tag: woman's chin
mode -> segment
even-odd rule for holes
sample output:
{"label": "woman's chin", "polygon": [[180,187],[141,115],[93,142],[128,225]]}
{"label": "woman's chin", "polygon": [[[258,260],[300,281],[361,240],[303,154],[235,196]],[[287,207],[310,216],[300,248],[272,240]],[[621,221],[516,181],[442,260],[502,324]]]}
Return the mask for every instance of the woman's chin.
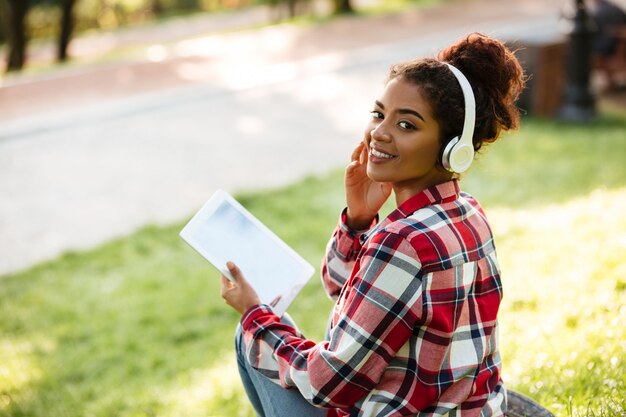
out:
{"label": "woman's chin", "polygon": [[377,182],[390,182],[389,176],[382,173],[377,170],[373,169],[371,169],[368,167],[367,171],[367,175],[370,180]]}

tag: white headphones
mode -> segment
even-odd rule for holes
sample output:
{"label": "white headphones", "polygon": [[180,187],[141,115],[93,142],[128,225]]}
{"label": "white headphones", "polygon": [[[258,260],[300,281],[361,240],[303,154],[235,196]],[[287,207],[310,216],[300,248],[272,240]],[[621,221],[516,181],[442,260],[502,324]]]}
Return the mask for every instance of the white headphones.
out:
{"label": "white headphones", "polygon": [[465,172],[471,165],[473,161],[474,153],[473,141],[472,141],[475,123],[475,98],[470,83],[460,70],[450,64],[445,63],[456,77],[462,89],[465,106],[465,112],[463,128],[461,135],[454,138],[447,144],[442,154],[442,164],[448,171],[459,174]]}

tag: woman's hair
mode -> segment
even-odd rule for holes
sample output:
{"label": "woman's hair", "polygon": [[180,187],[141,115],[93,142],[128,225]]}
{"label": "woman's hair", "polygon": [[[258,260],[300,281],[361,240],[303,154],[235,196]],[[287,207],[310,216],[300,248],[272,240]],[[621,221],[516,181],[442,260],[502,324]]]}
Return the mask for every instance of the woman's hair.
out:
{"label": "woman's hair", "polygon": [[503,130],[516,129],[519,125],[519,111],[516,105],[516,101],[525,84],[524,73],[516,57],[502,42],[479,33],[473,33],[440,52],[437,59],[419,59],[395,65],[391,68],[388,81],[398,77],[418,86],[432,108],[433,116],[440,126],[442,149],[452,138],[461,134],[464,117],[464,102],[462,89],[455,76],[444,62],[451,64],[460,70],[471,84],[476,103],[476,119],[473,142],[476,151],[486,143],[495,142]]}

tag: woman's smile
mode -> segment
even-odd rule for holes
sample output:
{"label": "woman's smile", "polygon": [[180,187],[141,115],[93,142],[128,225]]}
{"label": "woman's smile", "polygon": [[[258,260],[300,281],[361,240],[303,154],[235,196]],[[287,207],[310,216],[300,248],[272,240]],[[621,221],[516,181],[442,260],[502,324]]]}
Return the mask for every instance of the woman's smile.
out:
{"label": "woman's smile", "polygon": [[382,163],[397,158],[397,156],[396,155],[392,155],[383,151],[378,150],[374,148],[370,149],[369,157],[369,161],[373,163]]}

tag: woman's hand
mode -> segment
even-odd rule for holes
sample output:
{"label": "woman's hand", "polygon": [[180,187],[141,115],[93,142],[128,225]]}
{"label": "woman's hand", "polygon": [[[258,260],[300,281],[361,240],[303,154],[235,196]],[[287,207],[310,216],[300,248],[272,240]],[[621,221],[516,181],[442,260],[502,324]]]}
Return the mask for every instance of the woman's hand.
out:
{"label": "woman's hand", "polygon": [[235,284],[223,275],[221,277],[221,295],[227,304],[242,314],[250,308],[255,305],[261,304],[260,299],[252,286],[247,282],[240,269],[232,262],[227,262],[227,268],[235,280]]}
{"label": "woman's hand", "polygon": [[383,205],[390,196],[392,189],[391,184],[375,182],[367,176],[367,164],[368,158],[367,149],[363,141],[354,149],[351,159],[351,163],[347,166],[345,174],[345,187],[347,206],[347,225],[351,228],[357,230],[362,230],[369,227]]}

